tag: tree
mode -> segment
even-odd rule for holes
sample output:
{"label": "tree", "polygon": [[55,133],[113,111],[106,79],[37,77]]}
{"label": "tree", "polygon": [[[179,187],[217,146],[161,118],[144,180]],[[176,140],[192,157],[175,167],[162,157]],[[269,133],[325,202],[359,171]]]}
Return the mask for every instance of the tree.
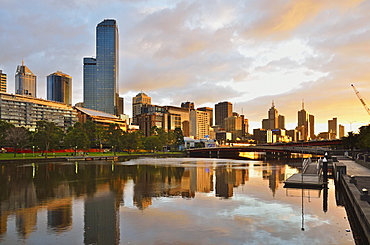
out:
{"label": "tree", "polygon": [[6,141],[5,139],[7,135],[6,131],[11,128],[12,128],[16,127],[12,124],[2,120],[0,120],[0,145],[1,147],[6,146]]}
{"label": "tree", "polygon": [[144,147],[145,149],[150,151],[154,151],[163,147],[163,145],[159,137],[157,136],[149,136],[144,139]]}
{"label": "tree", "polygon": [[107,139],[107,143],[111,146],[112,146],[112,151],[116,154],[117,149],[122,149],[123,147],[122,140],[123,131],[119,126],[118,124],[110,124],[106,135]]}
{"label": "tree", "polygon": [[370,125],[366,126],[364,126],[360,127],[360,131],[357,138],[357,143],[356,145],[361,149],[366,149],[366,150],[370,149]]}
{"label": "tree", "polygon": [[36,128],[34,136],[34,142],[44,153],[45,151],[45,157],[47,157],[47,154],[50,149],[55,148],[59,145],[63,138],[63,131],[59,128],[52,122],[48,122],[43,120],[36,122]]}
{"label": "tree", "polygon": [[78,122],[73,125],[75,126],[68,128],[66,136],[64,140],[64,143],[67,148],[73,148],[75,151],[75,155],[77,155],[77,149],[81,149],[86,150],[88,149],[90,145],[90,141],[88,136],[82,124]]}
{"label": "tree", "polygon": [[6,135],[5,140],[8,144],[12,146],[14,150],[14,157],[16,157],[16,153],[19,148],[22,150],[24,146],[25,146],[29,143],[30,135],[29,131],[22,127],[10,127],[10,128],[6,130]]}
{"label": "tree", "polygon": [[351,155],[353,158],[353,152],[358,140],[358,134],[354,134],[353,132],[348,132],[348,136],[342,138],[342,143],[344,147],[350,149],[351,151]]}
{"label": "tree", "polygon": [[143,148],[143,133],[140,131],[133,131],[135,132],[128,133],[124,133],[121,140],[123,149],[125,149],[130,153],[131,151],[135,151]]}

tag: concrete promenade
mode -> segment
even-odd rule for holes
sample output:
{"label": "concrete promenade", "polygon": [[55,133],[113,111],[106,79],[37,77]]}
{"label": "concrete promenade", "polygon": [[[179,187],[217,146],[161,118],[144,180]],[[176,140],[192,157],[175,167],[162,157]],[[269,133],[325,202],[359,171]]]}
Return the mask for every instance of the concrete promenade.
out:
{"label": "concrete promenade", "polygon": [[361,227],[364,234],[364,238],[368,240],[363,244],[369,244],[370,242],[370,196],[363,193],[364,188],[370,191],[370,169],[363,166],[348,158],[343,156],[337,157],[339,163],[345,164],[346,168],[347,174],[341,176],[341,183],[343,187],[345,194],[346,206],[357,218],[358,222]]}

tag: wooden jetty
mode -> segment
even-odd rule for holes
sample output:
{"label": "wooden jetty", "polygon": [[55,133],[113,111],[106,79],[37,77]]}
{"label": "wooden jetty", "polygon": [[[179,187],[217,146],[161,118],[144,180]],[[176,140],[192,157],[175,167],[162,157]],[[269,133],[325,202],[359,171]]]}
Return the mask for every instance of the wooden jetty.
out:
{"label": "wooden jetty", "polygon": [[322,189],[325,183],[324,180],[322,173],[321,175],[322,165],[322,160],[317,162],[318,163],[313,163],[310,158],[303,160],[302,169],[302,173],[300,173],[294,174],[285,181],[283,182],[285,183],[284,188],[294,188],[315,189]]}

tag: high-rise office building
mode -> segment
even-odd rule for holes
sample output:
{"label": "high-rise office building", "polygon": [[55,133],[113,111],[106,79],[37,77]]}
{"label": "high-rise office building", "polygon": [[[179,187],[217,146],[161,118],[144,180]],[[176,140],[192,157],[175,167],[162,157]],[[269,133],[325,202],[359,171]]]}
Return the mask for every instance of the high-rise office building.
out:
{"label": "high-rise office building", "polygon": [[274,104],[274,102],[272,102],[272,106],[269,110],[268,112],[269,128],[266,129],[277,129],[279,124],[278,117],[279,119],[279,114],[277,109],[276,108]]}
{"label": "high-rise office building", "polygon": [[17,68],[15,76],[15,84],[16,94],[25,95],[33,97],[36,97],[36,77],[28,67],[24,65],[24,61],[22,59],[22,65],[18,65]]}
{"label": "high-rise office building", "polygon": [[7,86],[7,74],[3,73],[2,69],[1,71],[0,69],[0,92],[6,92]]}
{"label": "high-rise office building", "polygon": [[119,56],[118,47],[118,27],[115,19],[106,19],[97,25],[96,30],[96,58],[84,58],[84,106],[87,108],[108,113],[114,115],[118,115],[118,54]]}
{"label": "high-rise office building", "polygon": [[196,109],[198,110],[207,112],[209,116],[209,121],[210,119],[209,124],[211,126],[213,126],[213,108],[207,107],[201,107]]}
{"label": "high-rise office building", "polygon": [[302,101],[302,108],[299,112],[298,110],[298,124],[296,129],[300,132],[300,140],[308,140],[313,139],[315,138],[314,129],[314,115],[309,114],[304,108],[304,104]]}
{"label": "high-rise office building", "polygon": [[133,121],[132,124],[137,125],[138,125],[138,123],[137,116],[141,114],[141,109],[143,106],[144,105],[151,105],[151,97],[142,92],[141,92],[136,95],[136,96],[132,98],[132,117]]}
{"label": "high-rise office building", "polygon": [[279,115],[279,113],[275,106],[274,101],[272,101],[272,105],[268,112],[268,118],[262,120],[262,128],[265,129],[284,129],[285,127],[285,118],[283,115]]}
{"label": "high-rise office building", "polygon": [[209,133],[210,126],[209,123],[208,113],[206,112],[192,109],[191,111],[190,109],[190,136],[192,136],[196,139],[201,139],[206,137]]}
{"label": "high-rise office building", "polygon": [[224,119],[232,116],[232,103],[230,102],[226,102],[226,101],[224,102],[219,102],[219,103],[215,105],[215,124],[224,128]]}
{"label": "high-rise office building", "polygon": [[47,76],[47,99],[53,101],[60,102],[69,105],[71,105],[72,101],[72,77],[59,71],[57,71]]}
{"label": "high-rise office building", "polygon": [[332,118],[334,119],[328,120],[328,129],[329,139],[336,139],[338,134],[338,129],[337,118]]}

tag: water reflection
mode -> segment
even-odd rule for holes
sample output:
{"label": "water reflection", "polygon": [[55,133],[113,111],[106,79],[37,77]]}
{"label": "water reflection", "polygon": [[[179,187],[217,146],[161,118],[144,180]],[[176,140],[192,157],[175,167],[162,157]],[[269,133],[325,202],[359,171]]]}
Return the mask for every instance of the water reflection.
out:
{"label": "water reflection", "polygon": [[[255,235],[266,229],[275,229],[269,225],[280,221],[279,210],[294,219],[300,216],[292,216],[293,210],[286,202],[290,195],[280,196],[280,201],[270,202],[276,198],[278,192],[285,192],[282,187],[284,180],[298,170],[284,164],[270,164],[257,161],[173,159],[139,159],[121,163],[103,162],[60,163],[38,164],[15,166],[2,166],[0,177],[0,240],[6,243],[21,239],[30,243],[54,237],[53,243],[57,244],[61,234],[69,234],[62,239],[70,239],[71,243],[98,244],[116,244],[130,242],[136,244],[155,244],[150,238],[162,233],[161,240],[165,236],[167,240],[171,238],[180,241],[191,239],[173,231],[158,230],[162,227],[168,226],[177,230],[183,230],[185,224],[189,223],[185,228],[195,237],[187,243],[202,244],[230,243],[229,239],[237,239],[231,243],[244,244],[242,237],[230,238],[230,234],[219,232],[221,227],[233,233],[232,229],[241,229],[245,225],[250,228],[252,224],[261,223],[255,220],[265,220],[259,231],[248,231]],[[211,197],[227,201],[230,203],[209,203],[204,206],[203,201]],[[135,209],[142,212],[148,210],[147,215],[151,217],[144,220],[133,213]],[[215,236],[215,240],[197,243],[196,241],[206,235]],[[225,217],[233,217],[228,226],[211,227],[225,221]],[[183,200],[199,200],[191,203],[192,207],[188,208],[189,202],[180,202],[170,198],[179,198]],[[190,221],[180,215],[188,212],[188,217],[193,217],[194,221]],[[168,217],[163,224],[155,223],[164,216]],[[207,227],[203,234],[195,235],[200,228]],[[159,211],[163,215],[154,214],[153,210]],[[16,227],[13,234],[13,223]],[[312,215],[306,219],[314,219]],[[240,222],[245,223],[239,228]],[[277,237],[282,235],[274,232]],[[290,218],[284,217],[285,222]],[[177,211],[170,211],[176,207]],[[262,217],[269,214],[273,216]],[[235,232],[239,235],[245,233]],[[297,202],[292,198],[291,202]]]}

